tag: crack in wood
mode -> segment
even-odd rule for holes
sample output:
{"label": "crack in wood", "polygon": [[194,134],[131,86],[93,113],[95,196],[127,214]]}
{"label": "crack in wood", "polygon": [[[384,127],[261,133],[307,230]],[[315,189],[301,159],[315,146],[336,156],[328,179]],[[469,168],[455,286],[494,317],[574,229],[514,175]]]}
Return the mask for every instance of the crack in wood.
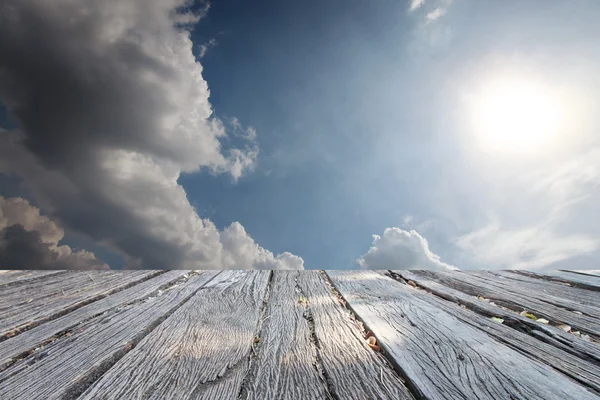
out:
{"label": "crack in wood", "polygon": [[[107,371],[129,352],[135,348],[135,346],[155,329],[164,321],[174,313],[200,291],[208,283],[214,279],[216,275],[206,282],[200,287],[187,296],[181,301],[160,317],[155,320],[145,329],[138,334],[121,349],[117,352],[109,359],[105,361],[87,375],[81,378],[68,389],[64,392],[63,400],[75,400],[82,394]],[[192,276],[200,273],[195,271],[187,275],[186,281]],[[173,287],[178,283],[174,283],[169,287]],[[132,302],[139,303],[139,300]]]}
{"label": "crack in wood", "polygon": [[[415,383],[415,382],[411,380],[404,369],[391,357],[386,349],[387,347],[385,344],[378,341],[381,351],[379,352],[380,358],[386,362],[397,374],[401,378],[411,395],[417,400],[427,400],[427,399]],[[324,270],[320,270],[320,272],[328,286],[329,286],[335,295],[342,301],[340,304],[351,312],[352,317],[358,322],[358,326],[362,328],[363,332],[371,331],[367,324],[365,322],[356,312],[341,293],[339,291],[333,282]]]}
{"label": "crack in wood", "polygon": [[304,306],[303,318],[307,321],[310,333],[310,341],[315,348],[315,361],[313,366],[326,386],[326,393],[330,399],[339,400],[339,397],[336,393],[330,377],[323,363],[320,352],[321,350],[321,346],[315,331],[315,325],[313,316],[310,307],[310,302],[300,286],[296,278],[296,283],[295,287],[297,292],[301,295],[302,298],[307,300],[300,303]]}
{"label": "crack in wood", "polygon": [[[548,365],[558,372],[565,374],[596,393],[600,393],[600,386],[592,384],[584,379],[578,374],[565,368],[561,368],[546,360],[542,359],[521,346],[515,345],[515,343],[509,339],[490,331],[488,327],[480,326],[481,329],[491,335],[497,340],[507,346],[529,357],[532,356]],[[424,284],[417,279],[412,278],[412,281],[417,283],[414,287],[434,296],[444,303],[464,306],[468,305],[475,306],[472,308],[464,308],[468,311],[483,317],[494,317],[495,314],[481,307],[477,307],[477,303],[470,303],[446,294]],[[531,327],[524,324],[519,319],[505,319],[503,325],[534,338],[551,346],[557,344],[552,342],[552,338],[548,336],[548,332],[537,330],[535,326]],[[402,276],[394,271],[390,270],[385,273],[385,275],[401,283],[406,284],[408,278]],[[596,359],[581,357],[577,352],[568,352],[574,355],[578,356],[591,364],[599,365]],[[520,391],[507,376],[506,381],[510,383],[517,392]]]}
{"label": "crack in wood", "polygon": [[[63,331],[57,333],[50,338],[41,342],[36,346],[17,355],[9,361],[0,366],[0,372],[4,371],[19,361],[28,357],[44,348],[48,345],[69,336],[84,324],[103,315],[108,315],[124,308],[133,306],[150,300],[158,296],[176,286],[186,281],[192,276],[200,274],[196,271],[193,271],[184,276],[162,285],[142,299],[136,299],[119,305],[113,308],[90,316],[82,320],[78,324],[66,327]],[[34,357],[30,365],[37,361],[42,359]],[[141,283],[147,280],[143,280],[137,283]],[[161,274],[157,274],[155,277]]]}
{"label": "crack in wood", "polygon": [[42,324],[59,318],[78,309],[116,293],[122,291],[153,278],[166,272],[168,272],[165,270],[143,276],[141,279],[131,282],[108,291],[89,298],[78,302],[72,305],[50,315],[22,325],[14,328],[0,335],[0,342],[4,341],[36,327]]}
{"label": "crack in wood", "polygon": [[245,359],[248,363],[248,368],[241,385],[236,399],[243,399],[248,397],[248,386],[253,379],[256,371],[257,347],[259,352],[261,345],[260,342],[260,336],[262,331],[262,327],[265,320],[264,316],[266,312],[270,294],[274,274],[272,269],[269,275],[264,297],[262,301],[261,310],[259,314],[259,318],[253,339],[259,338],[259,343],[251,343],[251,348],[246,358],[242,358],[236,365]]}

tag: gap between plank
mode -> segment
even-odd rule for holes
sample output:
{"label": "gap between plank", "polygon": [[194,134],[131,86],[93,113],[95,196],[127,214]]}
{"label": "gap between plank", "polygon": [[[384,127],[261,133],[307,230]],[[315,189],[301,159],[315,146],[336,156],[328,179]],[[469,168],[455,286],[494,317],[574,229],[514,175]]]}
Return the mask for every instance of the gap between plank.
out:
{"label": "gap between plank", "polygon": [[65,308],[62,310],[50,315],[17,327],[0,336],[0,342],[7,340],[44,323],[48,322],[61,317],[87,305],[124,290],[158,276],[167,272],[166,270],[161,270],[154,273],[147,275],[136,281],[130,282],[124,285],[111,290],[107,292],[96,295]]}
{"label": "gap between plank", "polygon": [[[248,397],[248,391],[247,387],[254,378],[256,368],[257,348],[259,352],[261,345],[260,340],[263,324],[265,320],[265,315],[270,294],[274,275],[274,271],[272,269],[269,274],[267,285],[263,299],[260,312],[259,317],[253,338],[253,342],[247,357],[248,369],[242,381],[238,394],[237,399],[243,399]],[[258,343],[254,342],[258,338]]]}
{"label": "gap between plank", "polygon": [[[66,391],[62,399],[65,400],[75,400],[99,379],[114,365],[148,335],[165,320],[186,303],[216,277],[221,273],[219,272],[207,281],[200,287],[181,301],[170,310],[154,321],[144,330],[137,335],[120,350],[115,353],[111,358],[100,365],[87,375],[81,378]],[[197,275],[201,272],[193,271],[189,274],[187,279],[179,279],[178,281],[172,282],[172,286],[182,281],[186,281],[192,276]],[[139,299],[132,303],[144,301]]]}
{"label": "gap between plank", "polygon": [[[588,355],[584,356],[579,352],[572,350],[570,344],[562,341],[560,337],[551,337],[548,333],[536,326],[533,321],[527,324],[519,319],[519,313],[509,307],[504,307],[509,311],[515,314],[515,319],[504,321],[504,325],[517,331],[528,335],[547,344],[555,346],[552,340],[555,340],[565,345],[561,349],[573,355],[596,365],[600,365],[599,360]],[[463,306],[479,315],[486,317],[496,317],[497,315],[477,306],[473,303],[469,303],[457,298],[450,297],[417,281],[409,280],[414,286],[445,301]],[[408,285],[408,280],[393,270],[388,270],[385,275],[398,282]]]}
{"label": "gap between plank", "polygon": [[[389,356],[389,352],[387,350],[387,345],[380,342],[378,338],[377,341],[381,349],[381,355],[404,382],[406,387],[414,398],[416,400],[428,400],[418,387],[409,377],[401,366],[396,361],[393,357]],[[340,300],[340,304],[351,312],[352,317],[359,322],[363,329],[368,332],[372,332],[369,327],[365,322],[352,307],[340,292],[327,274],[327,271],[321,270],[320,272],[326,282],[330,287],[333,292],[338,298]]]}
{"label": "gap between plank", "polygon": [[296,282],[295,289],[303,298],[308,299],[303,303],[304,309],[303,318],[307,321],[311,337],[311,342],[315,348],[316,355],[315,356],[315,362],[313,366],[318,373],[322,380],[326,385],[326,390],[329,397],[335,400],[340,400],[339,396],[336,393],[330,377],[323,363],[322,358],[320,353],[321,347],[320,343],[315,331],[315,325],[313,315],[310,306],[310,301],[298,283],[298,277],[296,277]]}
{"label": "gap between plank", "polygon": [[19,361],[33,354],[37,351],[42,349],[49,344],[68,336],[80,326],[95,318],[108,313],[113,312],[115,308],[123,308],[138,304],[147,300],[147,299],[156,297],[160,291],[165,291],[172,287],[181,283],[190,277],[199,274],[192,271],[186,275],[179,276],[170,281],[165,283],[158,287],[152,292],[143,298],[139,298],[131,300],[125,303],[120,304],[90,316],[73,325],[67,327],[63,330],[37,344],[36,346],[25,351],[13,357],[11,360],[0,366],[0,372],[6,370]]}

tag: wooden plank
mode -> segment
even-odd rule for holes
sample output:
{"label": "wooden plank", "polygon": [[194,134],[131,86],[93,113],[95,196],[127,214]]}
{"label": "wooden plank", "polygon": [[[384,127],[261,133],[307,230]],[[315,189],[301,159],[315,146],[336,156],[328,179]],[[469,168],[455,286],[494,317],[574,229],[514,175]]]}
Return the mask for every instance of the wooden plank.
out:
{"label": "wooden plank", "polygon": [[453,315],[414,295],[413,289],[371,271],[327,271],[328,275],[352,308],[376,335],[385,351],[401,368],[413,387],[417,388],[423,397],[446,399],[495,399],[499,398],[561,400],[566,398],[589,399],[599,399],[596,395],[581,385],[540,362],[529,358],[493,338],[488,334],[461,321]]}
{"label": "wooden plank", "polygon": [[575,286],[590,290],[600,291],[600,277],[587,274],[574,273],[567,271],[557,271],[559,270],[551,271],[527,271],[515,270],[511,272],[542,279],[548,279],[568,283]]}
{"label": "wooden plank", "polygon": [[[122,307],[92,319],[78,326],[71,332],[14,364],[0,374],[0,399],[64,399],[75,398],[167,317],[185,303],[208,282],[217,275],[219,271],[207,271],[197,275],[193,275],[179,285],[172,286],[159,296]],[[176,331],[172,330],[171,334],[176,335]]]}
{"label": "wooden plank", "polygon": [[[516,293],[501,285],[495,284],[489,280],[463,272],[429,271],[429,276],[435,280],[449,286],[475,296],[482,296],[515,311],[527,311],[539,318],[543,317],[554,324],[565,324],[570,326],[575,330],[588,334],[594,338],[600,337],[600,320],[592,315],[582,315],[561,307],[555,306],[535,297],[534,292],[528,295]],[[578,308],[583,308],[582,304]]]}
{"label": "wooden plank", "polygon": [[413,399],[396,372],[366,344],[361,332],[350,320],[348,311],[341,306],[318,271],[274,271],[270,294],[260,335],[260,342],[255,346],[257,355],[253,360],[247,383],[240,399],[298,399],[302,398],[319,399]]}
{"label": "wooden plank", "polygon": [[40,279],[49,276],[57,274],[63,274],[69,271],[59,270],[38,271],[32,270],[2,270],[0,273],[0,287],[17,284],[25,283],[29,283],[33,280]]}
{"label": "wooden plank", "polygon": [[[600,277],[600,270],[571,270],[570,272],[587,275],[590,275]],[[564,271],[563,269],[562,271]]]}
{"label": "wooden plank", "polygon": [[317,348],[311,341],[311,333],[308,321],[304,316],[304,308],[296,281],[299,271],[274,271],[267,304],[260,332],[260,341],[255,347],[256,356],[253,361],[240,398],[249,399],[297,399],[302,397],[320,399],[332,399],[318,356]]}
{"label": "wooden plank", "polygon": [[[600,363],[589,362],[579,357],[545,342],[538,340],[534,337],[503,324],[511,322],[506,321],[502,323],[495,322],[490,318],[481,315],[491,315],[487,312],[479,313],[459,307],[460,302],[456,302],[449,296],[440,297],[437,293],[439,285],[426,279],[421,280],[418,275],[410,271],[393,271],[394,274],[399,276],[405,280],[411,280],[419,285],[419,287],[428,290],[432,287],[431,293],[415,289],[416,296],[434,304],[445,311],[452,314],[463,322],[485,331],[496,338],[497,340],[506,344],[518,351],[542,362],[600,393]],[[492,312],[491,316],[499,316]],[[480,300],[474,300],[486,304]]]}
{"label": "wooden plank", "polygon": [[535,337],[582,359],[587,360],[600,366],[600,347],[595,344],[583,340],[554,326],[536,322],[515,312],[498,306],[472,296],[428,278],[430,271],[391,271],[399,275],[406,280],[410,280],[444,299],[466,306],[474,311],[489,317],[500,317],[504,319],[506,325]]}
{"label": "wooden plank", "polygon": [[490,287],[497,287],[516,294],[571,311],[579,311],[586,315],[594,318],[600,322],[600,293],[583,289],[575,288],[544,281],[533,284],[508,278],[504,275],[513,276],[521,276],[516,274],[505,273],[492,271],[465,271],[464,273],[483,279]]}
{"label": "wooden plank", "polygon": [[[567,286],[560,283],[533,278],[525,275],[517,274],[507,271],[492,270],[484,272],[508,279],[505,284],[511,286],[518,282],[519,287],[528,291],[533,294],[537,294],[541,296],[549,295],[573,301],[577,303],[594,307],[600,310],[600,293],[571,286]],[[577,306],[576,310],[581,311]]]}
{"label": "wooden plank", "polygon": [[243,380],[248,370],[253,341],[259,322],[271,271],[224,271],[159,326],[107,372],[82,395],[80,399],[110,399],[133,398],[156,399],[181,399],[204,398],[235,399],[239,394]]}
{"label": "wooden plank", "polygon": [[99,315],[109,310],[117,308],[129,303],[155,295],[158,290],[187,274],[191,271],[176,270],[178,271],[170,271],[135,285],[129,288],[77,309],[63,316],[37,326],[16,336],[10,338],[0,343],[0,371],[13,360],[29,352],[62,333],[89,319]]}
{"label": "wooden plank", "polygon": [[89,272],[73,272],[34,282],[29,285],[4,287],[0,289],[0,340],[3,340],[25,330],[65,314],[73,310],[164,272],[162,271],[91,271]]}

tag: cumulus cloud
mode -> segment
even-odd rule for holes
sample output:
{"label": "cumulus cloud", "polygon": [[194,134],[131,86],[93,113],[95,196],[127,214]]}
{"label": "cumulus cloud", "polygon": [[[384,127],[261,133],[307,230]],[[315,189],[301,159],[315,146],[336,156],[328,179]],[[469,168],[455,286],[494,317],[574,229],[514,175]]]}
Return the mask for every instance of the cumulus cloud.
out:
{"label": "cumulus cloud", "polygon": [[456,268],[441,261],[439,257],[430,250],[427,240],[414,230],[406,231],[396,227],[385,229],[383,236],[373,235],[373,240],[372,245],[368,252],[360,257],[357,261],[362,268],[373,269],[411,269],[434,270],[454,270]]}
{"label": "cumulus cloud", "polygon": [[[228,173],[235,181],[255,165],[258,154],[255,131],[247,131],[239,147],[227,148],[221,143],[228,135],[222,122],[212,115],[208,86],[202,76],[202,66],[193,56],[190,28],[201,16],[191,12],[187,0],[117,0],[109,2],[98,0],[6,0],[0,19],[0,99],[17,122],[17,130],[0,133],[0,172],[20,176],[40,206],[63,226],[86,235],[123,256],[130,266],[154,268],[261,268],[265,266],[303,268],[302,260],[284,255],[276,256],[259,246],[235,223],[222,232],[210,221],[200,217],[190,203],[178,179],[182,172]],[[236,240],[229,239],[228,228],[239,233]]]}
{"label": "cumulus cloud", "polygon": [[0,268],[9,269],[108,269],[107,265],[96,258],[94,254],[85,250],[73,251],[68,245],[58,245],[64,236],[64,231],[46,216],[40,215],[40,211],[37,207],[31,206],[27,200],[20,198],[5,198],[0,195]]}

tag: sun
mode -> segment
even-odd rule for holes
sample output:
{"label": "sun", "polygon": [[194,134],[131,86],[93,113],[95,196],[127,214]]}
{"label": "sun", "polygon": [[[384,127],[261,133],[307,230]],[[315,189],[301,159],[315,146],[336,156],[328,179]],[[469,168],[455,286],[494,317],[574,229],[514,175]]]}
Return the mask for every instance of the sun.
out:
{"label": "sun", "polygon": [[549,145],[554,142],[559,131],[562,119],[562,111],[556,98],[548,88],[541,84],[521,79],[504,78],[487,82],[480,86],[480,90],[472,97],[471,112],[471,118],[475,135],[478,141],[485,149],[500,152],[518,153],[542,151]]}

